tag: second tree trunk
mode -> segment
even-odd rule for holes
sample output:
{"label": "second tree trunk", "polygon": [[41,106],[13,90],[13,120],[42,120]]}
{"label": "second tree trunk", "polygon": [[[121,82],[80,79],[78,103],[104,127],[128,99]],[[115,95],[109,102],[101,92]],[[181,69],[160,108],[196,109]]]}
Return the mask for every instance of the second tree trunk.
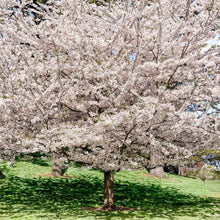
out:
{"label": "second tree trunk", "polygon": [[0,169],[0,178],[5,178],[5,176],[1,171]]}
{"label": "second tree trunk", "polygon": [[150,173],[153,177],[154,176],[161,178],[165,178],[166,176],[164,172],[164,171],[163,167],[159,166],[151,169],[150,168]]}

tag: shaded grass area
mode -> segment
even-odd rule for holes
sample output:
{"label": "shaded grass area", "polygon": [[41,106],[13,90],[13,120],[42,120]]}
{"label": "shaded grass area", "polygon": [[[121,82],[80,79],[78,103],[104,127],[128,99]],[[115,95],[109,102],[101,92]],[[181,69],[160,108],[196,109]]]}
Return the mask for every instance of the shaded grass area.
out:
{"label": "shaded grass area", "polygon": [[[213,196],[213,192],[220,189],[220,183],[216,182],[209,182],[205,185],[199,180],[185,178],[174,176],[164,180],[160,180],[156,178],[143,176],[144,171],[129,172],[127,171],[115,174],[115,199],[116,205],[136,208],[136,211],[95,212],[91,211],[83,210],[82,207],[95,206],[99,206],[103,204],[104,197],[103,192],[103,173],[95,170],[83,170],[71,167],[67,172],[75,178],[58,178],[36,177],[39,173],[49,172],[50,167],[42,166],[25,162],[20,162],[10,169],[6,179],[0,179],[0,219],[220,219],[220,199],[206,196]],[[190,188],[184,188],[185,185]],[[194,194],[195,189],[198,189]]]}

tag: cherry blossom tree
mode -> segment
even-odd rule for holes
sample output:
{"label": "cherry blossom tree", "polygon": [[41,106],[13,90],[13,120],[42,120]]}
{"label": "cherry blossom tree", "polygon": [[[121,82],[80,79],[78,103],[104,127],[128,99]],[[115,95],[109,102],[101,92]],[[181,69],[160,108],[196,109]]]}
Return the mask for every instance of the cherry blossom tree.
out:
{"label": "cherry blossom tree", "polygon": [[[0,122],[1,157],[12,157],[21,152],[26,153],[39,151],[49,154],[55,154],[81,164],[89,165],[104,171],[105,196],[103,209],[115,209],[113,181],[113,171],[146,167],[154,168],[163,166],[160,159],[177,163],[179,159],[183,159],[202,149],[218,139],[218,119],[214,117],[215,125],[212,131],[207,117],[205,123],[196,118],[194,113],[187,111],[189,105],[207,100],[215,101],[219,93],[219,49],[201,52],[205,42],[216,35],[219,27],[219,18],[220,2],[198,0],[192,1],[187,0],[117,1],[99,6],[78,0],[63,0],[54,2],[48,1],[38,13],[44,21],[37,24],[32,18],[23,16],[22,8],[27,2],[9,0],[1,3],[1,14],[3,18],[0,23],[0,29],[3,35],[0,41],[0,93],[1,97],[0,104],[1,117]],[[11,5],[17,5],[12,13]]]}

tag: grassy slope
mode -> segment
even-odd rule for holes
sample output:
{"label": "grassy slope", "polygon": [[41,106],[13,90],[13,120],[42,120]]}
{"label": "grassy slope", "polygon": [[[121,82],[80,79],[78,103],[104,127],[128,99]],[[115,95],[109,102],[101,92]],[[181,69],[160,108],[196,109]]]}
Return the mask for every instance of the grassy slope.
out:
{"label": "grassy slope", "polygon": [[94,212],[82,210],[82,207],[89,206],[98,206],[102,205],[103,199],[103,173],[99,171],[83,169],[83,170],[72,167],[68,169],[68,173],[73,178],[56,178],[40,177],[37,175],[50,172],[50,166],[42,166],[26,162],[19,162],[8,171],[6,179],[0,179],[0,220],[17,219],[28,219],[32,220],[37,219],[125,219],[178,219],[188,220],[207,219],[220,219],[220,182],[214,181],[209,181],[204,185],[201,180],[171,175],[166,179],[161,180],[154,177],[144,176],[148,172],[139,170],[134,172],[123,171],[115,174],[115,200],[117,205],[122,205],[137,208],[137,211],[110,212]]}

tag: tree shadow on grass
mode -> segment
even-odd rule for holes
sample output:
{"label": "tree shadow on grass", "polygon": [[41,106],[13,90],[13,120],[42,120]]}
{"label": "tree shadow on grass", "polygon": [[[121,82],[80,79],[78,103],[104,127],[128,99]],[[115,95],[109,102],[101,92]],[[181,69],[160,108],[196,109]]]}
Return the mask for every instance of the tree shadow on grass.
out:
{"label": "tree shadow on grass", "polygon": [[87,217],[93,218],[98,217],[106,219],[116,218],[121,219],[143,218],[147,216],[150,218],[158,217],[170,219],[173,219],[173,216],[200,216],[203,220],[208,216],[216,215],[220,216],[219,203],[219,199],[208,198],[206,199],[197,197],[193,195],[179,193],[176,189],[171,187],[163,188],[158,184],[143,185],[143,184],[124,181],[115,181],[115,199],[116,205],[131,207],[138,209],[137,211],[113,212],[95,212],[83,210],[82,207],[97,206],[101,206],[104,200],[103,189],[103,181],[99,178],[92,176],[82,176],[73,179],[69,178],[65,179],[61,178],[39,178],[27,179],[14,176],[10,176],[5,179],[0,181],[0,219],[3,217],[17,216],[22,217],[32,215],[47,219],[66,219],[76,217],[82,218]]}
{"label": "tree shadow on grass", "polygon": [[51,165],[49,163],[42,159],[33,159],[32,162],[34,164],[41,166],[49,167]]}

